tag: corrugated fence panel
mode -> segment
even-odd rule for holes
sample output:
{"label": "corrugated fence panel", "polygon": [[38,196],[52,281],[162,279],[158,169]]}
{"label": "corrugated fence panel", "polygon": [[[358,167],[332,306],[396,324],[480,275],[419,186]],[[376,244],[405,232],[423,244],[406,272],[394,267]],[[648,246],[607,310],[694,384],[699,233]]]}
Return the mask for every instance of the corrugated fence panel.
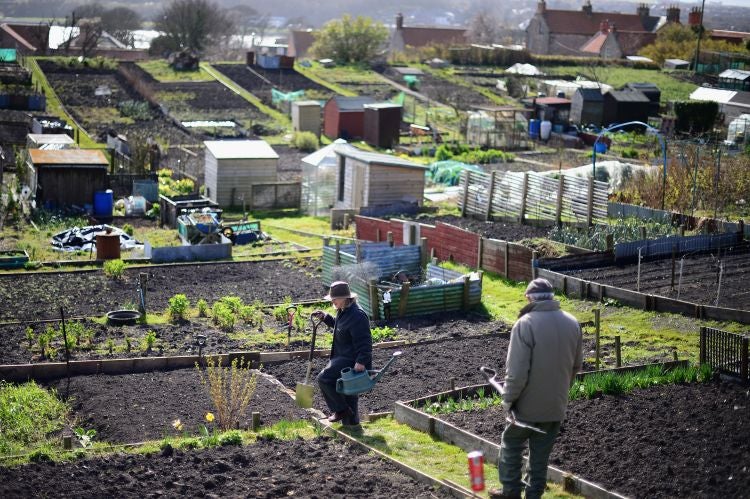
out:
{"label": "corrugated fence panel", "polygon": [[725,233],[716,235],[676,236],[669,236],[651,240],[642,240],[625,243],[619,243],[615,245],[615,259],[633,258],[638,256],[638,249],[641,248],[641,258],[649,258],[664,257],[672,254],[673,249],[678,255],[691,252],[708,251],[719,248],[729,247],[740,242],[737,233]]}
{"label": "corrugated fence panel", "polygon": [[441,244],[441,249],[439,258],[443,260],[450,260],[473,267],[477,265],[479,242],[479,235],[475,233],[444,223],[438,222],[436,226]]}
{"label": "corrugated fence panel", "polygon": [[361,250],[361,262],[369,262],[377,266],[379,279],[388,279],[402,269],[411,275],[418,274],[421,272],[420,247],[415,245],[398,246],[390,247],[386,242],[381,245],[362,245]]}

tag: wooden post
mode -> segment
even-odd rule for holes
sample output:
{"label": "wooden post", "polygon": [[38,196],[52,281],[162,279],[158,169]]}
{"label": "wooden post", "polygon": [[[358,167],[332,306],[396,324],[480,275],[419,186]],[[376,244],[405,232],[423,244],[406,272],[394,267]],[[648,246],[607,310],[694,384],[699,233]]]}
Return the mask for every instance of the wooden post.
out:
{"label": "wooden post", "polygon": [[646,227],[644,226],[640,226],[639,229],[640,236],[641,240],[645,240],[647,238]]}
{"label": "wooden post", "polygon": [[345,213],[343,216],[343,229],[346,230],[348,229],[350,221],[350,217],[348,213]]}
{"label": "wooden post", "polygon": [[593,216],[594,194],[594,189],[595,181],[593,177],[590,176],[588,186],[588,194],[587,199],[588,203],[587,210],[587,226],[591,226],[593,223]]}
{"label": "wooden post", "polygon": [[739,234],[738,237],[740,241],[744,241],[744,220],[740,219],[739,221],[738,219],[738,230]]}
{"label": "wooden post", "polygon": [[357,240],[355,243],[355,261],[356,263],[360,263],[361,259],[361,243]]}
{"label": "wooden post", "polygon": [[377,227],[376,230],[376,242],[380,242],[381,240],[381,231],[379,227]]}
{"label": "wooden post", "polygon": [[428,239],[425,237],[420,237],[420,259],[422,267],[426,267],[428,260],[429,256],[427,248],[428,248]]}
{"label": "wooden post", "polygon": [[461,217],[465,217],[467,212],[467,207],[469,188],[470,173],[465,169],[462,173],[463,179],[465,182],[462,197]]}
{"label": "wooden post", "polygon": [[672,248],[672,284],[670,288],[673,292],[674,290],[674,273],[675,267],[677,260],[677,245],[673,243]]}
{"label": "wooden post", "polygon": [[480,236],[478,241],[478,245],[477,264],[476,268],[479,269],[482,267],[483,262],[484,242],[484,237]]}
{"label": "wooden post", "polygon": [[614,249],[614,238],[613,234],[607,234],[606,237],[606,250],[609,251],[613,251]]}
{"label": "wooden post", "polygon": [[469,275],[464,275],[463,278],[463,285],[462,308],[463,311],[467,311],[469,308]]}
{"label": "wooden post", "polygon": [[556,208],[556,217],[555,219],[558,226],[562,226],[562,210],[563,204],[564,182],[564,176],[560,175],[558,183],[558,188]]}
{"label": "wooden post", "polygon": [[437,264],[436,251],[435,247],[432,247],[430,250],[430,261],[434,264],[436,265]]}
{"label": "wooden post", "polygon": [[679,235],[682,237],[684,237],[685,233],[685,225],[683,224],[679,226]]}
{"label": "wooden post", "polygon": [[63,438],[63,449],[66,450],[71,450],[72,448],[72,436],[70,435],[64,435]]}
{"label": "wooden post", "polygon": [[600,366],[600,308],[593,309],[594,314],[595,330],[595,362],[596,370],[599,370]]}
{"label": "wooden post", "polygon": [[146,283],[148,279],[148,273],[139,273],[139,291],[141,296],[139,298],[139,310],[141,313],[144,320],[146,319],[146,313],[147,315],[146,306]]}
{"label": "wooden post", "polygon": [[564,473],[562,478],[562,482],[563,490],[568,493],[572,494],[576,494],[578,493],[574,476],[568,473]]}
{"label": "wooden post", "polygon": [[453,391],[456,389],[456,379],[455,377],[451,377],[450,380],[450,390]]}
{"label": "wooden post", "polygon": [[[438,261],[436,257],[434,256],[432,256],[430,262],[431,260],[432,265],[438,266]],[[433,253],[434,255],[434,250]]]}
{"label": "wooden post", "polygon": [[740,375],[744,382],[746,382],[750,379],[749,376],[749,360],[748,358],[750,349],[749,347],[750,343],[750,339],[746,337],[743,337],[741,347],[741,356]]}
{"label": "wooden post", "polygon": [[387,237],[387,241],[389,245],[389,246],[393,247],[394,245],[393,233],[392,231],[388,231],[386,235]]}
{"label": "wooden post", "polygon": [[260,412],[252,412],[251,415],[251,431],[257,431],[260,427]]}
{"label": "wooden post", "polygon": [[504,248],[504,277],[509,278],[509,242],[505,241]]}
{"label": "wooden post", "polygon": [[699,364],[702,365],[706,363],[707,354],[706,349],[706,328],[701,325],[699,335]]}
{"label": "wooden post", "polygon": [[489,221],[491,219],[492,207],[492,200],[495,182],[496,175],[496,171],[493,170],[490,175],[487,203],[485,214],[485,221]]}
{"label": "wooden post", "polygon": [[617,368],[621,367],[621,338],[619,335],[615,336],[615,346],[616,362],[616,366]]}
{"label": "wooden post", "polygon": [[521,202],[519,216],[519,220],[518,220],[520,224],[524,224],[526,208],[527,199],[528,183],[529,174],[524,172],[523,180],[521,198]]}
{"label": "wooden post", "polygon": [[537,255],[538,255],[536,250],[532,250],[531,268],[531,272],[532,280],[537,278],[538,271],[537,266]]}
{"label": "wooden post", "polygon": [[325,247],[329,246],[330,240],[330,238],[328,237],[323,237],[323,246]]}
{"label": "wooden post", "polygon": [[407,283],[402,284],[401,288],[399,304],[399,318],[403,318],[405,316],[408,300],[410,287],[410,283],[406,282]]}
{"label": "wooden post", "polygon": [[409,228],[408,232],[409,236],[409,240],[408,244],[411,245],[416,245],[417,243],[416,238],[417,240],[417,228],[416,224],[411,223],[413,224],[409,224]]}
{"label": "wooden post", "polygon": [[340,251],[340,240],[336,238],[335,245],[335,258],[334,262],[337,266],[341,264]]}
{"label": "wooden post", "polygon": [[370,279],[368,285],[369,283],[369,293],[371,309],[371,320],[379,320],[380,317],[379,312],[379,299],[378,290],[376,285],[377,281],[374,279]]}

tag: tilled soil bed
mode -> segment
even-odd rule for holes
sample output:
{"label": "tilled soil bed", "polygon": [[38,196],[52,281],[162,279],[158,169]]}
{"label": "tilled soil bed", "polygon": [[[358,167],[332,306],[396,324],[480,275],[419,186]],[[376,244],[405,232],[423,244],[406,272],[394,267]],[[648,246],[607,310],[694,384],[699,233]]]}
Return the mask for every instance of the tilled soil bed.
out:
{"label": "tilled soil bed", "polygon": [[[553,450],[550,464],[625,495],[640,498],[686,497],[705,498],[733,498],[750,497],[750,440],[746,437],[750,431],[750,389],[724,381],[705,384],[667,385],[640,390],[621,396],[609,396],[571,402],[563,429]],[[438,417],[497,444],[505,425],[505,413],[498,405],[483,411],[459,412]]]}
{"label": "tilled soil bed", "polygon": [[147,310],[164,311],[168,306],[168,300],[176,294],[184,293],[194,306],[200,297],[211,303],[224,296],[238,295],[246,304],[258,299],[267,304],[280,303],[288,296],[297,301],[320,298],[325,290],[318,278],[310,276],[316,264],[306,260],[306,268],[280,261],[152,266],[145,268],[127,268],[122,279],[111,279],[100,270],[76,272],[29,273],[0,275],[0,320],[34,320],[59,318],[59,306],[64,306],[68,316],[100,316],[109,311],[123,308],[137,303],[137,291],[138,273],[148,272],[147,295]]}
{"label": "tilled soil bed", "polygon": [[71,497],[273,497],[296,496],[319,498],[366,497],[373,498],[429,498],[446,496],[400,472],[394,465],[329,437],[322,437],[312,440],[281,441],[275,440],[261,440],[252,445],[241,447],[223,447],[197,452],[165,451],[157,455],[114,455],[102,458],[81,460],[62,464],[34,464],[1,470],[0,496],[9,498],[38,496]]}
{"label": "tilled soil bed", "polygon": [[[198,355],[197,334],[206,336],[205,344],[201,350],[203,354],[209,354],[251,350],[272,351],[308,350],[311,327],[308,321],[304,332],[293,330],[290,345],[286,345],[287,332],[286,323],[277,323],[269,313],[264,322],[264,333],[258,332],[257,327],[239,322],[231,333],[223,331],[213,324],[210,318],[195,318],[175,324],[157,325],[109,326],[90,320],[67,321],[67,334],[76,337],[76,331],[87,331],[91,339],[84,338],[73,348],[71,360],[79,360],[125,358],[152,356]],[[402,340],[413,342],[509,331],[509,326],[501,322],[488,321],[474,314],[444,313],[387,322],[381,321],[376,324],[393,328],[394,334],[386,340]],[[37,338],[49,328],[59,329],[59,323],[36,322],[0,325],[0,335],[6,347],[0,350],[0,364],[18,364],[64,360],[63,338],[58,334],[47,349],[55,349],[54,355],[41,358]],[[330,331],[324,326],[319,329],[317,344],[320,349],[330,344],[331,338]],[[146,336],[151,330],[156,334],[156,340],[151,351],[147,351]],[[29,327],[33,336],[31,342],[26,335]]]}
{"label": "tilled soil bed", "polygon": [[427,224],[433,224],[438,221],[456,226],[470,231],[479,234],[483,237],[497,239],[505,241],[513,242],[527,239],[545,237],[549,233],[549,228],[538,227],[527,225],[522,225],[506,222],[484,221],[467,217],[461,217],[450,215],[436,217],[428,216],[419,216],[417,220],[422,223]]}
{"label": "tilled soil bed", "polygon": [[[170,371],[120,375],[98,375],[71,377],[69,387],[67,380],[63,379],[50,384],[60,396],[71,401],[75,423],[73,427],[94,428],[97,440],[116,443],[134,443],[176,435],[172,422],[177,419],[181,421],[187,434],[197,434],[205,414],[213,410],[207,387],[203,385],[197,368]],[[258,379],[257,387],[246,413],[240,423],[241,428],[251,427],[251,412],[260,412],[262,426],[270,426],[282,419],[294,420],[307,418],[309,413],[299,408],[278,382],[269,376],[261,375]]]}

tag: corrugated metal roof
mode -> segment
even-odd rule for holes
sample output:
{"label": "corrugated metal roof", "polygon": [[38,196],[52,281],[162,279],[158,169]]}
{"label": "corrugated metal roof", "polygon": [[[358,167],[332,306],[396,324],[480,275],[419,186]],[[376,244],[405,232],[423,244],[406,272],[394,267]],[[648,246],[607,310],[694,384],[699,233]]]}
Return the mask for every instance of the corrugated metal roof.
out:
{"label": "corrugated metal roof", "polygon": [[423,165],[386,154],[363,151],[352,147],[346,148],[337,146],[336,151],[337,154],[347,157],[370,164],[375,164],[424,170],[428,169],[427,165]]}
{"label": "corrugated metal roof", "polygon": [[37,144],[72,144],[76,142],[68,135],[66,134],[28,134],[28,137]]}
{"label": "corrugated metal roof", "polygon": [[739,80],[743,81],[750,78],[750,71],[746,71],[733,69],[728,69],[719,74],[719,78],[723,78]]}
{"label": "corrugated metal roof", "polygon": [[699,87],[690,94],[690,100],[707,101],[712,101],[724,104],[728,103],[738,93],[734,91],[722,89],[703,87]]}
{"label": "corrugated metal roof", "polygon": [[365,96],[355,97],[335,96],[331,98],[336,102],[339,112],[363,111],[363,107],[365,104],[369,104],[377,102],[374,98]]}
{"label": "corrugated metal roof", "polygon": [[28,152],[32,162],[35,165],[60,165],[99,166],[108,167],[109,163],[105,155],[101,150],[85,149],[44,150],[44,149],[30,149]]}
{"label": "corrugated metal roof", "polygon": [[221,140],[219,141],[204,141],[204,145],[215,158],[220,159],[278,159],[279,155],[274,150],[265,140]]}

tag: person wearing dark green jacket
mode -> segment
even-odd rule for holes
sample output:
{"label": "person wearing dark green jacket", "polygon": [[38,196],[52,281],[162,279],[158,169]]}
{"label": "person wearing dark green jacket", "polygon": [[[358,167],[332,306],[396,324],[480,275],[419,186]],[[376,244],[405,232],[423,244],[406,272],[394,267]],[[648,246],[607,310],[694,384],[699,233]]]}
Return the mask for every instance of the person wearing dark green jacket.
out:
{"label": "person wearing dark green jacket", "polygon": [[331,284],[329,292],[325,299],[330,300],[336,310],[336,317],[321,311],[314,312],[325,324],[333,329],[333,343],[329,362],[316,378],[327,405],[332,413],[328,418],[331,423],[340,421],[345,425],[359,425],[358,402],[358,395],[349,396],[336,392],[336,380],[341,377],[341,369],[351,368],[358,373],[372,368],[372,339],[368,316],[356,301],[356,294],[351,292],[349,285],[343,281],[338,281]]}

